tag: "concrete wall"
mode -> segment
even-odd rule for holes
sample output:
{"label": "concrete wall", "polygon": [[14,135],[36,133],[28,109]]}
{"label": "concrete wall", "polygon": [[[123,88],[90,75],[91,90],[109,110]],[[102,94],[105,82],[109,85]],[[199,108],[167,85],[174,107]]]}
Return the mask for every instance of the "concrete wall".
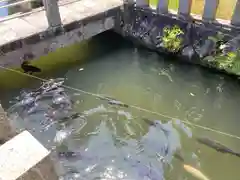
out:
{"label": "concrete wall", "polygon": [[80,22],[75,22],[66,25],[61,28],[54,30],[56,31],[46,30],[45,32],[34,35],[25,39],[19,39],[18,41],[7,44],[2,49],[0,56],[1,60],[0,61],[0,65],[6,67],[19,67],[24,60],[33,60],[52,52],[56,51],[57,49],[65,47],[88,39],[100,33],[113,28],[114,27],[115,17],[117,12],[119,8],[115,8],[103,13],[92,16],[85,19]]}

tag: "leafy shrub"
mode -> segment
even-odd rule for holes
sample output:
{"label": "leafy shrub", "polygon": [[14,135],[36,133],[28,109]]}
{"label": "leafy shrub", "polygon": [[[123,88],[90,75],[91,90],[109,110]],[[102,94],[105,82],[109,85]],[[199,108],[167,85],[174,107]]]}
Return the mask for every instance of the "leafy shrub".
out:
{"label": "leafy shrub", "polygon": [[180,36],[181,35],[185,33],[180,29],[180,27],[176,25],[171,28],[172,27],[164,27],[163,31],[163,35],[162,39],[163,47],[167,49],[171,52],[175,52],[179,51],[180,48],[183,40]]}
{"label": "leafy shrub", "polygon": [[220,54],[214,57],[210,57],[209,55],[206,59],[209,62],[213,64],[218,67],[218,68],[223,69],[229,72],[231,72],[235,74],[240,75],[240,49],[235,52],[230,52],[226,55]]}

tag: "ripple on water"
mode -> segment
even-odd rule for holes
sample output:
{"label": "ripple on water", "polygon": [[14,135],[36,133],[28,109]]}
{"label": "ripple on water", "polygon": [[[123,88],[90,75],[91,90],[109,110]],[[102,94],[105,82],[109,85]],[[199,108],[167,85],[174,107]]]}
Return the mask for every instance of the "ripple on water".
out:
{"label": "ripple on water", "polygon": [[[79,112],[77,116],[68,114],[76,114],[73,108],[65,110],[63,106],[53,106],[50,102],[44,111],[36,111],[36,113],[26,115],[27,109],[15,110],[19,117],[23,117],[23,122],[28,124],[33,122],[32,126],[37,126],[45,129],[44,134],[40,135],[34,131],[33,134],[37,136],[42,142],[42,136],[46,135],[49,140],[49,132],[55,132],[55,136],[50,141],[51,148],[55,148],[55,153],[59,154],[54,158],[68,169],[75,169],[78,171],[71,171],[67,170],[64,174],[60,176],[60,179],[94,179],[98,178],[103,179],[141,179],[143,178],[155,180],[159,180],[164,179],[164,165],[170,162],[173,155],[180,143],[177,134],[175,134],[174,129],[170,123],[162,123],[156,120],[154,126],[149,126],[144,136],[132,140],[131,136],[135,134],[136,121],[140,121],[142,119],[136,119],[132,114],[122,107],[118,107],[112,108],[112,104],[101,105],[95,108]],[[57,96],[58,104],[71,102],[71,95],[64,93],[62,98],[55,86],[57,95],[53,95],[53,104],[56,104],[54,97]],[[130,138],[126,139],[115,132],[121,123],[122,131],[126,131]],[[94,125],[89,121],[96,121],[95,126],[98,130],[91,134],[88,129],[88,135],[82,132]],[[122,117],[115,119],[119,122],[114,122],[110,119],[117,116]],[[74,136],[79,136],[80,141],[74,140]],[[70,141],[74,144],[80,144],[75,147],[71,145]],[[117,127],[110,128],[113,122]],[[27,106],[26,102],[20,105],[24,107]],[[41,98],[37,98],[36,102],[41,102]],[[83,127],[82,128],[79,120],[82,120]],[[100,116],[103,112],[107,116]],[[51,127],[46,129],[46,124]],[[83,138],[86,142],[80,142]],[[18,117],[16,121],[21,121]],[[52,84],[48,82],[49,87]],[[36,109],[40,108],[36,105]],[[65,122],[61,120],[65,118]],[[29,97],[34,99],[34,96]]]}
{"label": "ripple on water", "polygon": [[[182,169],[182,161],[200,170],[211,179],[225,180],[234,177],[240,177],[237,169],[240,165],[240,161],[235,157],[225,155],[203,145],[196,143],[195,137],[203,134],[224,143],[230,148],[240,151],[238,142],[225,136],[208,132],[192,126],[184,124],[182,120],[191,123],[195,123],[239,135],[239,115],[238,111],[239,95],[239,89],[235,84],[228,88],[226,81],[206,72],[193,67],[180,65],[176,63],[165,61],[154,54],[149,52],[144,55],[145,51],[137,51],[133,53],[131,49],[124,49],[107,56],[99,57],[84,66],[84,71],[78,72],[80,67],[74,68],[63,75],[69,78],[64,83],[77,88],[99,93],[109,98],[105,100],[68,90],[61,86],[62,80],[56,81],[58,85],[52,80],[37,90],[31,90],[23,91],[20,96],[12,101],[13,105],[8,112],[14,125],[20,130],[27,129],[48,148],[53,150],[54,158],[61,166],[59,173],[64,180],[77,179],[110,179],[141,180],[145,179],[152,180],[170,179],[183,180],[195,180]],[[130,108],[127,103],[132,104],[170,116],[178,117],[179,121],[170,119]],[[146,123],[142,117],[149,118],[150,123]],[[41,94],[33,95],[40,90]]]}

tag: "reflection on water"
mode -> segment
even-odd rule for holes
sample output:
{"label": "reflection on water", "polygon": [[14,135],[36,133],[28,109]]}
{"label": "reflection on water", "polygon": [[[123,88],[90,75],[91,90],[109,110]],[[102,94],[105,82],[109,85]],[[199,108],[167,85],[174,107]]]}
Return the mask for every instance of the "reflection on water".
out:
{"label": "reflection on water", "polygon": [[[198,169],[210,179],[227,180],[225,179],[237,180],[240,174],[238,170],[240,163],[240,158],[219,152],[196,141],[196,137],[206,136],[211,139],[219,141],[236,152],[240,152],[240,140],[183,124],[181,120],[209,127],[240,136],[238,105],[240,101],[239,86],[236,82],[228,78],[213,74],[205,70],[187,65],[181,65],[170,60],[165,60],[154,53],[128,46],[115,51],[110,52],[104,56],[93,59],[83,65],[70,69],[58,77],[65,77],[64,84],[72,87],[99,94],[107,98],[100,98],[61,87],[56,88],[53,93],[44,98],[26,99],[27,93],[22,93],[17,100],[5,96],[5,100],[14,102],[4,105],[10,107],[9,114],[13,123],[18,129],[27,128],[47,147],[53,149],[53,157],[59,162],[58,169],[62,179],[122,179],[181,180],[194,180],[197,179],[184,170],[182,162]],[[127,105],[135,105],[176,118],[174,119],[159,116],[126,106]],[[28,93],[34,90],[25,89]],[[25,106],[17,104],[21,101]],[[40,87],[39,83],[36,88]]]}

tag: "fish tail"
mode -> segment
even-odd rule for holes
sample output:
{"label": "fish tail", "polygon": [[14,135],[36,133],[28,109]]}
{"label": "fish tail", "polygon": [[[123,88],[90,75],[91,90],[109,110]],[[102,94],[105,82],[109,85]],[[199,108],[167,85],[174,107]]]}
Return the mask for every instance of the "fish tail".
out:
{"label": "fish tail", "polygon": [[200,180],[211,180],[209,178],[205,176],[202,172],[195,168],[189,165],[185,164],[183,164],[183,168],[189,173],[196,178]]}
{"label": "fish tail", "polygon": [[240,157],[240,153],[233,153],[238,157]]}
{"label": "fish tail", "polygon": [[184,163],[185,161],[183,157],[180,153],[174,153],[174,155],[173,156],[181,162]]}

